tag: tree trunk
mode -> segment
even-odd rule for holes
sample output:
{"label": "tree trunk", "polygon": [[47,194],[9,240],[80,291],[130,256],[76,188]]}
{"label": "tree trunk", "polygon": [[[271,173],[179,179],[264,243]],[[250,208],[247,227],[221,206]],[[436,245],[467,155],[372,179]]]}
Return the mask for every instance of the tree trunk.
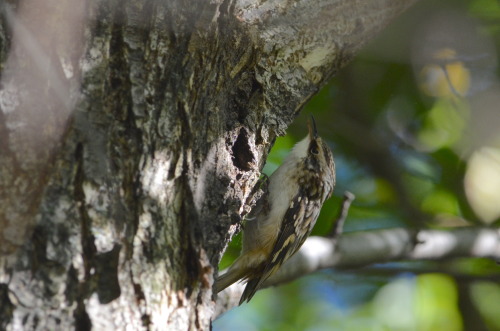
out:
{"label": "tree trunk", "polygon": [[11,1],[0,3],[0,236],[0,327],[14,330],[103,329],[143,329],[204,330],[209,327],[214,308],[213,279],[224,248],[248,210],[247,201],[275,138],[283,133],[305,103],[368,40],[414,0],[305,0],[299,1],[215,0],[211,1],[155,0],[44,0]]}

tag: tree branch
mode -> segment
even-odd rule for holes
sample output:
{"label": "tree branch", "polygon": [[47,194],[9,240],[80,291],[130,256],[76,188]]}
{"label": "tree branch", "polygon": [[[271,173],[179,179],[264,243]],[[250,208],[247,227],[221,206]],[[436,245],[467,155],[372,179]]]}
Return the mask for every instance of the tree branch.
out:
{"label": "tree branch", "polygon": [[[285,263],[279,271],[264,283],[264,287],[272,286],[287,282],[319,270],[329,268],[356,268],[373,264],[406,260],[442,260],[460,257],[475,257],[500,259],[500,229],[464,227],[446,231],[442,230],[416,230],[400,228],[342,234],[336,246],[334,239],[319,237],[310,237],[304,244],[298,253]],[[217,315],[221,314],[232,307],[236,306],[245,284],[237,283],[219,294],[217,305]]]}

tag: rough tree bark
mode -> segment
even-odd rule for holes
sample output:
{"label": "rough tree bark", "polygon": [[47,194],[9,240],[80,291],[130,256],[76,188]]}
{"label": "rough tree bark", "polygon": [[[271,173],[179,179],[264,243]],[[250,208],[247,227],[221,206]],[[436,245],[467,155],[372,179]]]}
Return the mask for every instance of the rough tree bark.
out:
{"label": "rough tree bark", "polygon": [[0,1],[0,236],[0,328],[29,330],[88,329],[140,329],[207,330],[214,310],[213,279],[221,253],[248,209],[246,201],[275,138],[283,133],[308,99],[340,68],[349,62],[360,47],[415,0],[211,0],[90,0]]}

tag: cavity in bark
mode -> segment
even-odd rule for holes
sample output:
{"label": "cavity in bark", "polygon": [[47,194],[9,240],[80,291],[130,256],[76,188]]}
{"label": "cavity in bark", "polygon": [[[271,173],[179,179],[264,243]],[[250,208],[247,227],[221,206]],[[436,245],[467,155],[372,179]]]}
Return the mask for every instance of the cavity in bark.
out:
{"label": "cavity in bark", "polygon": [[232,160],[234,165],[241,170],[246,171],[251,170],[251,165],[254,160],[254,156],[250,148],[248,141],[248,134],[245,129],[241,129],[239,134],[232,148]]}

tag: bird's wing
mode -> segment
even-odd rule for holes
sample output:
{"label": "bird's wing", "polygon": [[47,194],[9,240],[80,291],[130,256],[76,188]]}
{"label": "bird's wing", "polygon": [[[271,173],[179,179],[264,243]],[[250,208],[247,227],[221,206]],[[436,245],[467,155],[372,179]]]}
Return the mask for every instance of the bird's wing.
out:
{"label": "bird's wing", "polygon": [[303,192],[299,190],[298,194],[293,198],[291,203],[284,216],[279,234],[260,277],[255,278],[249,281],[240,300],[240,304],[245,301],[249,301],[253,296],[264,281],[278,270],[280,266],[300,248],[306,239],[313,227],[319,214],[320,208],[320,200],[308,200]]}

